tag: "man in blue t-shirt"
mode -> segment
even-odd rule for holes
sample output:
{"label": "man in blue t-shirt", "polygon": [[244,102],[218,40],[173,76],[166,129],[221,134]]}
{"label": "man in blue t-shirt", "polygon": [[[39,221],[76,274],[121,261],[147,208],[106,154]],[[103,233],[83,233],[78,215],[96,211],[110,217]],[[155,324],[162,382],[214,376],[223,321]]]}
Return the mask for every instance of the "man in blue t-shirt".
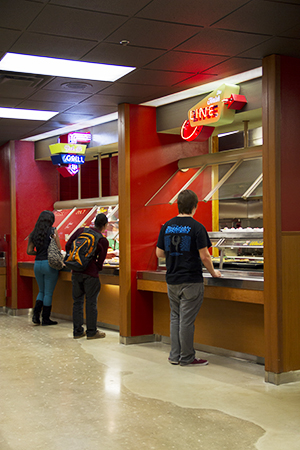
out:
{"label": "man in blue t-shirt", "polygon": [[198,201],[197,195],[192,190],[184,190],[178,196],[177,202],[179,214],[164,224],[159,234],[156,251],[157,257],[165,257],[167,270],[166,275],[171,312],[170,321],[171,352],[168,359],[171,364],[184,366],[190,364],[207,365],[209,361],[195,358],[194,341],[194,323],[203,301],[204,289],[201,260],[212,277],[221,277],[220,271],[214,269],[208,249],[211,245],[210,239],[204,226],[193,218],[197,207]]}

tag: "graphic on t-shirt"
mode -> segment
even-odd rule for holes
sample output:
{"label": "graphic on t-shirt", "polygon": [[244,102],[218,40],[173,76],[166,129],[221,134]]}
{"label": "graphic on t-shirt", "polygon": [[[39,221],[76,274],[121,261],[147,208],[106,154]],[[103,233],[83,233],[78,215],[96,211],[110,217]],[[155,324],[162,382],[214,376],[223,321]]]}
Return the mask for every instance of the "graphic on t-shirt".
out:
{"label": "graphic on t-shirt", "polygon": [[190,231],[192,227],[186,226],[181,226],[176,225],[172,226],[168,226],[166,230],[165,239],[165,251],[170,253],[170,256],[177,256],[182,255],[184,251],[190,251],[191,241],[191,237],[187,235]]}

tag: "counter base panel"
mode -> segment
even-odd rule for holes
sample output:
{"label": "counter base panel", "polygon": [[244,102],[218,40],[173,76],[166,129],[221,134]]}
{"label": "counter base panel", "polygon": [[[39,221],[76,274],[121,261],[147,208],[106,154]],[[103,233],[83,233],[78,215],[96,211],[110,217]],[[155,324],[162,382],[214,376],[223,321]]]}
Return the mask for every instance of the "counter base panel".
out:
{"label": "counter base panel", "polygon": [[[104,323],[108,326],[119,327],[119,286],[102,284],[100,294],[98,298],[98,314],[97,321],[100,323]],[[73,301],[72,296],[72,283],[59,278],[53,295],[52,310],[54,315],[61,315],[67,317],[72,318]],[[33,279],[33,306],[38,293],[38,286],[34,277]],[[85,305],[84,310],[85,312]]]}
{"label": "counter base panel", "polygon": [[[265,356],[264,331],[264,307],[260,304],[239,302],[214,298],[208,298],[205,293],[203,304],[197,317],[195,324],[195,343],[250,355],[263,358]],[[153,313],[154,333],[163,336],[170,336],[170,310],[168,297],[166,293],[153,292]]]}

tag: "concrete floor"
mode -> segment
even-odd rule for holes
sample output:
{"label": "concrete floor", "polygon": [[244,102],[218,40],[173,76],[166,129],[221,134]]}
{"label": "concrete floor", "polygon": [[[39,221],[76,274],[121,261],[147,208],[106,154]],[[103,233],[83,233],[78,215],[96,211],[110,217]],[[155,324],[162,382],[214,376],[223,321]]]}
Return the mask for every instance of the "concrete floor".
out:
{"label": "concrete floor", "polygon": [[249,362],[197,352],[197,356],[208,358],[210,365],[203,367],[191,366],[183,367],[170,365],[167,361],[169,345],[160,343],[154,343],[124,346],[119,343],[118,332],[105,330],[108,337],[100,340],[72,339],[72,323],[60,320],[58,326],[45,327],[32,325],[30,317],[24,316],[11,317],[0,313],[0,381],[1,385],[0,408],[0,450],[88,450],[93,449],[118,450],[204,449],[211,450],[300,450],[300,382],[277,386],[264,383],[264,367]]}

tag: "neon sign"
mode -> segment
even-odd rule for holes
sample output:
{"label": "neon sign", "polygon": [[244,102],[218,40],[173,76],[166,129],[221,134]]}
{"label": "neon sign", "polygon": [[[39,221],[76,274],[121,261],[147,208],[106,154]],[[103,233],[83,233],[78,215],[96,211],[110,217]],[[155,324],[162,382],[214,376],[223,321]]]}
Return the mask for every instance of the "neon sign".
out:
{"label": "neon sign", "polygon": [[76,175],[78,173],[79,169],[78,165],[75,164],[71,164],[67,166],[58,166],[57,169],[60,174],[64,177],[68,177]]}
{"label": "neon sign", "polygon": [[85,154],[86,146],[87,145],[79,144],[73,144],[61,143],[57,143],[55,144],[49,145],[50,151],[52,155],[57,154],[63,153],[76,154]]}
{"label": "neon sign", "polygon": [[232,123],[235,115],[235,110],[240,109],[247,103],[245,96],[239,94],[240,87],[236,85],[228,85],[224,84],[204,98],[188,111],[188,119],[183,124],[181,128],[181,136],[184,140],[191,141],[197,139],[197,141],[204,141],[208,139],[213,132],[215,127]]}
{"label": "neon sign", "polygon": [[56,155],[52,155],[51,157],[53,164],[57,165],[66,164],[66,165],[71,164],[75,164],[79,165],[84,164],[85,160],[85,156],[84,155],[64,154],[58,154]]}
{"label": "neon sign", "polygon": [[82,143],[89,143],[91,140],[91,133],[89,132],[72,132],[70,133],[65,135],[61,135],[59,138],[59,142],[62,143],[69,143],[73,144]]}

